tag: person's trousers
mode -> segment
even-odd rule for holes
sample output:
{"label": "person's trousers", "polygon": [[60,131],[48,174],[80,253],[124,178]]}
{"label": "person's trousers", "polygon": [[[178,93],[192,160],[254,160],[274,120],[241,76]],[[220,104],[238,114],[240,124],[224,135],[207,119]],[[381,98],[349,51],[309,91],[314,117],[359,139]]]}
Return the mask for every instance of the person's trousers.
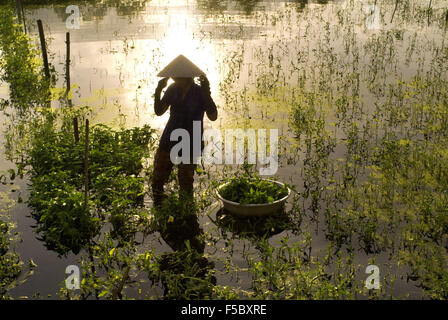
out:
{"label": "person's trousers", "polygon": [[[170,159],[170,153],[160,148],[158,148],[155,156],[153,173],[152,184],[153,197],[155,206],[160,206],[165,196],[164,193],[164,186],[168,180],[174,165]],[[197,165],[193,163],[191,164],[182,164],[178,164],[178,180],[181,193],[193,197],[193,190],[194,174]]]}

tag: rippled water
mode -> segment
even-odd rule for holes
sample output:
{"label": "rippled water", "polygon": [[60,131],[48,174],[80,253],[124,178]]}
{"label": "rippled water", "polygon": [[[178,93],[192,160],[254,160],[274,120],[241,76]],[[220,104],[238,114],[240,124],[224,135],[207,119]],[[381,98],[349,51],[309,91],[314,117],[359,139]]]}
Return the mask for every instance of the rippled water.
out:
{"label": "rippled water", "polygon": [[[298,85],[303,68],[313,69],[313,64],[318,64],[321,57],[314,56],[317,46],[322,44],[326,24],[336,24],[339,11],[353,1],[347,1],[190,1],[165,1],[133,2],[126,6],[78,4],[80,12],[80,29],[67,30],[66,5],[25,8],[28,31],[37,38],[36,19],[42,19],[54,65],[61,76],[57,86],[64,87],[65,40],[66,32],[71,32],[71,79],[74,104],[93,105],[96,113],[92,122],[104,122],[117,126],[122,123],[129,127],[148,123],[160,130],[168,120],[168,114],[156,118],[153,109],[152,96],[158,80],[156,73],[179,54],[183,54],[206,72],[211,84],[212,95],[219,107],[220,117],[216,123],[206,121],[204,125],[222,128],[241,126],[280,128],[280,134],[289,135],[287,109],[268,110],[265,105],[250,99],[271,80],[262,81],[262,75],[268,75],[275,79],[275,85],[287,88]],[[25,204],[17,204],[13,211],[23,241],[17,248],[23,260],[33,258],[38,267],[33,278],[13,291],[14,296],[31,295],[37,291],[43,296],[56,293],[64,278],[66,265],[77,262],[75,256],[59,259],[56,254],[45,249],[32,232],[32,219],[27,217],[28,210]],[[437,42],[446,37],[437,23],[423,29],[420,22],[402,22],[397,16],[396,21],[403,24],[402,43],[396,46],[396,56],[404,57],[415,34]],[[380,29],[371,30],[366,27],[366,16],[359,15],[339,28],[352,28],[359,41],[366,40],[373,34],[397,25],[388,23],[390,16],[383,17]],[[401,74],[410,77],[421,69],[416,61],[403,59],[399,70],[390,70],[392,75]],[[345,40],[332,33],[328,45],[344,49]],[[285,166],[279,169],[280,177],[288,178],[298,169]],[[317,236],[313,249],[325,248],[325,241]],[[374,1],[354,1],[359,8],[368,8]],[[410,292],[412,288],[403,283],[398,285],[397,292]],[[416,50],[427,51],[430,58],[433,48],[416,46]],[[26,198],[26,181],[20,181],[22,195]],[[446,1],[434,1],[434,9],[446,5]],[[385,4],[382,12],[389,15],[391,11]],[[243,264],[242,258],[236,255],[234,262]],[[0,94],[7,95],[7,87],[1,87]],[[12,166],[4,160],[1,168],[7,168]],[[202,224],[207,227],[209,219],[201,218]],[[372,98],[366,93],[367,101]],[[272,239],[280,239],[280,234]]]}

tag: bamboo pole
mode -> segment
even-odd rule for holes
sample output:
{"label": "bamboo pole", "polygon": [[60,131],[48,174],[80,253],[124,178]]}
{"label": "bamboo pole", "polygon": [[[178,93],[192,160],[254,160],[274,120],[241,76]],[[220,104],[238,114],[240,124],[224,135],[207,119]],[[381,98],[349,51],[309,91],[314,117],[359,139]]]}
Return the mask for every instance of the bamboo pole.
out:
{"label": "bamboo pole", "polygon": [[[96,270],[94,262],[92,246],[88,245],[90,246],[87,246],[87,250],[89,254],[89,259],[91,263],[91,267],[90,269],[93,276],[97,275],[96,274]],[[98,288],[95,287],[94,289],[95,291],[95,297],[98,301],[99,297],[99,292]]]}
{"label": "bamboo pole", "polygon": [[428,10],[428,27],[430,24],[431,12],[432,0],[430,0]]}
{"label": "bamboo pole", "polygon": [[18,21],[19,23],[23,23],[23,29],[25,34],[27,33],[25,20],[25,16],[22,1],[20,0],[16,0],[16,8]]}
{"label": "bamboo pole", "polygon": [[19,23],[22,22],[22,11],[20,7],[20,0],[16,0],[16,6],[17,16]]}
{"label": "bamboo pole", "polygon": [[77,117],[74,117],[73,119],[74,135],[76,144],[77,143],[79,142],[79,136],[78,121]]}
{"label": "bamboo pole", "polygon": [[394,16],[397,9],[398,8],[399,0],[396,0],[395,5],[395,6],[391,19],[390,23],[394,22],[393,21]]}
{"label": "bamboo pole", "polygon": [[446,10],[445,19],[445,28],[447,28],[448,26],[448,9]]}
{"label": "bamboo pole", "polygon": [[[66,92],[65,94],[67,98],[69,107],[73,107],[71,99],[68,97],[70,90],[71,85],[70,76],[70,34],[68,31],[66,34]],[[75,142],[79,142],[79,136],[78,121],[77,117],[73,117],[73,123]]]}
{"label": "bamboo pole", "polygon": [[[66,96],[69,93],[71,84],[70,81],[70,33],[68,32],[66,32]],[[69,100],[71,103],[70,99]]]}
{"label": "bamboo pole", "polygon": [[87,208],[88,198],[88,148],[89,128],[89,121],[90,120],[86,119],[85,128],[85,141],[84,160],[84,202],[85,208]]}
{"label": "bamboo pole", "polygon": [[24,11],[23,5],[21,0],[17,0],[19,1],[22,15],[22,18],[24,30],[25,35],[27,33],[26,24],[25,16]]}
{"label": "bamboo pole", "polygon": [[42,23],[43,22],[39,19],[37,22],[39,31],[39,35],[41,44],[42,53],[44,65],[45,74],[48,80],[49,78],[50,80],[50,74],[49,69],[47,51],[46,49],[45,38]]}

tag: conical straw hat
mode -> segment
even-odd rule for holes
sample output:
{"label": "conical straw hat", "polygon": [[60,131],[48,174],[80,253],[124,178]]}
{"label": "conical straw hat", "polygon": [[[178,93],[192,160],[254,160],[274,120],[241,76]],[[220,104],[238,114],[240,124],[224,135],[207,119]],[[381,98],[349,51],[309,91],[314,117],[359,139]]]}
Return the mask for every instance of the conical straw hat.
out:
{"label": "conical straw hat", "polygon": [[179,56],[169,63],[164,69],[159,72],[157,76],[162,77],[197,77],[206,74],[201,70],[199,68],[183,55],[179,55]]}

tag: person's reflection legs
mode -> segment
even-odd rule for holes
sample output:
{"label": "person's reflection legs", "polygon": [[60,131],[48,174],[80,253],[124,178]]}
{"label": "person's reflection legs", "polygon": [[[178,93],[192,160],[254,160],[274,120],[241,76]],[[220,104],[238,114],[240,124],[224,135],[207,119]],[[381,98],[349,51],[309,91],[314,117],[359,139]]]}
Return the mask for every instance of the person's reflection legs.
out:
{"label": "person's reflection legs", "polygon": [[181,190],[178,198],[172,197],[166,200],[176,202],[174,203],[166,203],[161,207],[157,209],[156,213],[162,221],[160,231],[162,237],[171,248],[175,251],[188,249],[186,243],[188,242],[190,247],[198,253],[203,254],[205,246],[203,239],[203,231],[200,227],[195,207],[194,199],[192,193]]}
{"label": "person's reflection legs", "polygon": [[196,207],[192,192],[184,192],[185,189],[179,192],[179,196],[173,194],[166,199],[160,207],[156,208],[156,214],[159,221],[159,232],[166,243],[172,248],[174,252],[163,254],[159,261],[161,281],[164,288],[164,299],[181,299],[183,298],[192,299],[210,298],[213,292],[213,287],[216,283],[216,279],[213,272],[214,266],[213,262],[208,261],[204,256],[205,243],[204,239],[204,233],[199,224]]}

